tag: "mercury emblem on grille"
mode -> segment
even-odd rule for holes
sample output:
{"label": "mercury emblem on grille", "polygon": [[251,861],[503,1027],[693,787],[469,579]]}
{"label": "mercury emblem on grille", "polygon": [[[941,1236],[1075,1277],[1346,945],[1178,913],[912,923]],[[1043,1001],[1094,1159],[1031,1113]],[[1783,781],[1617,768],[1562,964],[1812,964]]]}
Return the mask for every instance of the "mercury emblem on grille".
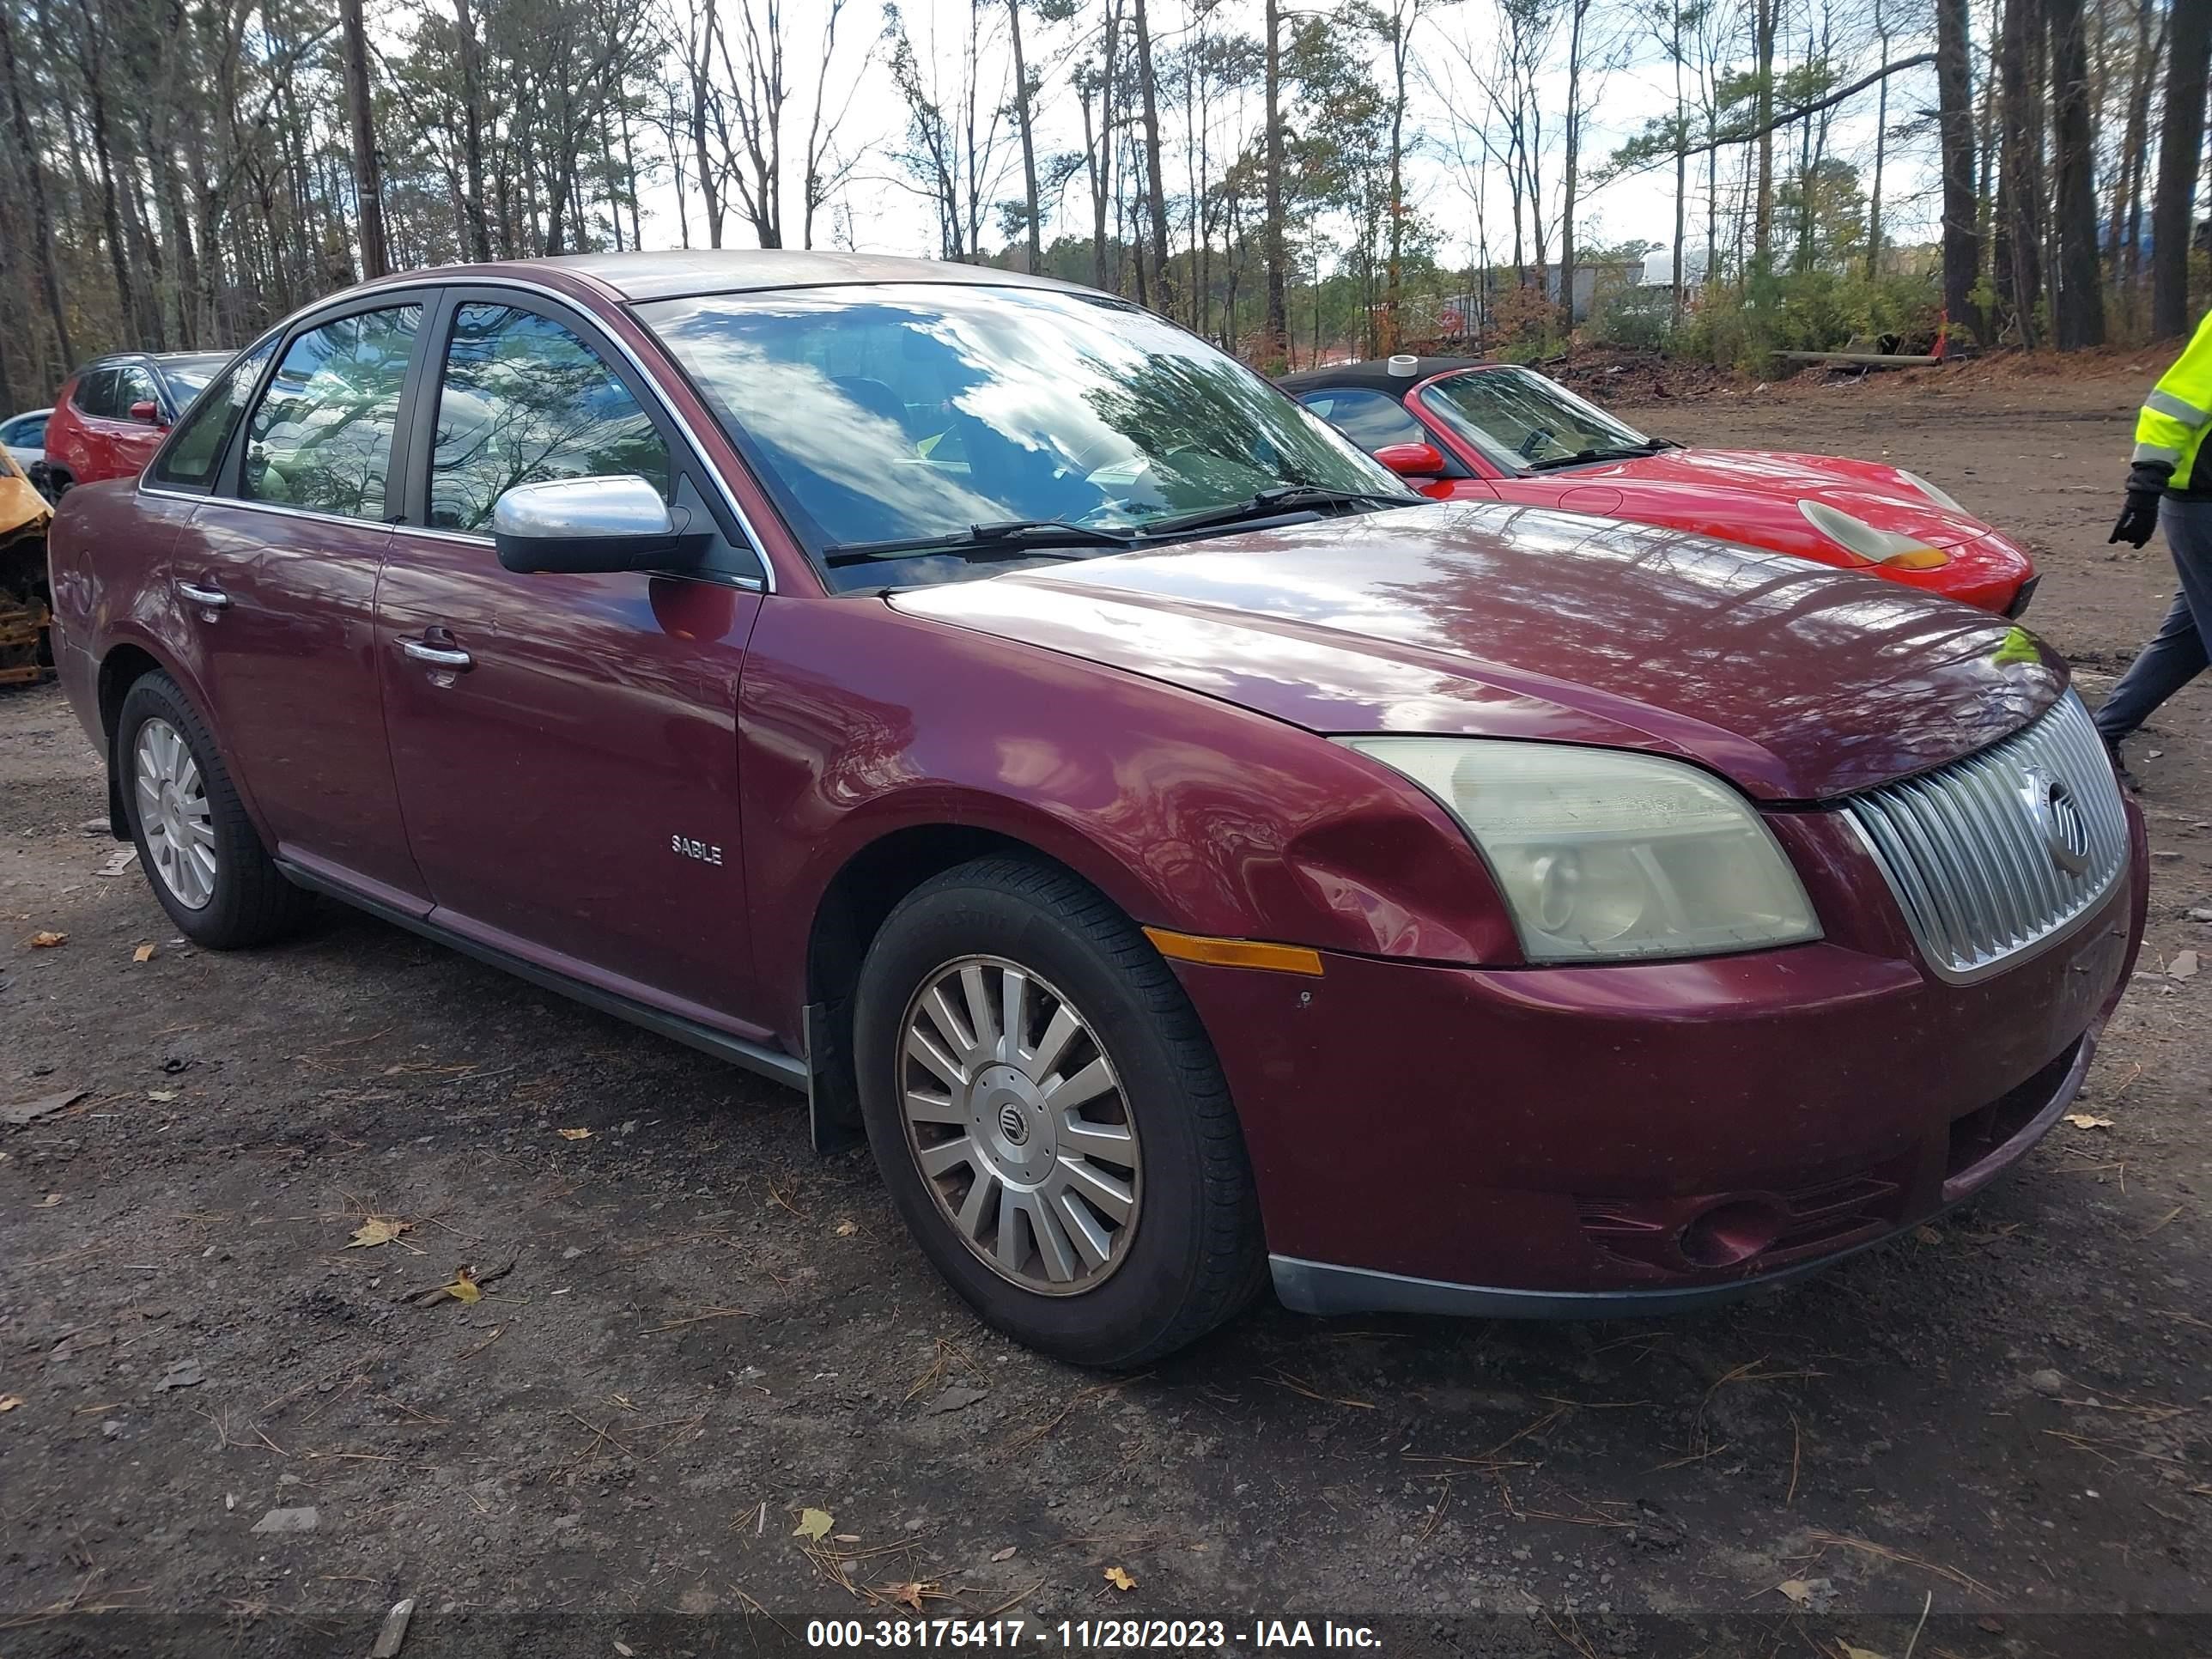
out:
{"label": "mercury emblem on grille", "polygon": [[2022,793],[2054,864],[2069,875],[2080,875],[2088,867],[2091,854],[2090,827],[2068,785],[2041,768],[2031,767],[2024,769]]}

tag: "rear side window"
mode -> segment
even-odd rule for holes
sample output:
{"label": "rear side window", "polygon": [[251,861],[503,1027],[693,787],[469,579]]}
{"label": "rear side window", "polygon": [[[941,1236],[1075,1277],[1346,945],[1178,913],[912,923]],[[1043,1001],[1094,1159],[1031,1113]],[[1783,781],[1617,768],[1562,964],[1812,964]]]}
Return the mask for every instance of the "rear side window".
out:
{"label": "rear side window", "polygon": [[112,368],[102,367],[88,369],[80,375],[70,401],[82,413],[97,417],[111,417],[118,412],[114,404],[116,371]]}
{"label": "rear side window", "polygon": [[643,477],[666,499],[672,484],[670,453],[657,429],[616,374],[586,342],[556,321],[513,306],[467,302],[458,308],[447,354],[430,471],[429,525],[468,532],[485,528],[498,497],[518,484],[551,479],[632,474]]}
{"label": "rear side window", "polygon": [[153,476],[157,482],[185,488],[204,488],[211,483],[255,385],[276,347],[273,338],[238,360],[224,374],[210,397],[196,404],[154,465]]}
{"label": "rear side window", "polygon": [[359,313],[328,323],[298,337],[284,354],[266,391],[250,416],[240,495],[343,517],[377,520],[388,516],[386,487],[400,398],[422,308],[416,303]]}
{"label": "rear side window", "polygon": [[1372,451],[1389,445],[1429,442],[1429,435],[1419,422],[1392,398],[1370,390],[1347,388],[1308,392],[1299,400],[1363,449]]}

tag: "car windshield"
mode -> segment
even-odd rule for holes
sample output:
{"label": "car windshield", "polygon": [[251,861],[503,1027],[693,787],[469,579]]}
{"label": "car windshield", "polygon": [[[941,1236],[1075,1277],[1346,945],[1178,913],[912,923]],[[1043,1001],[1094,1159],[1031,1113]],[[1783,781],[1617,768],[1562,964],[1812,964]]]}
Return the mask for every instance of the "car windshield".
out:
{"label": "car windshield", "polygon": [[161,360],[161,369],[171,387],[179,409],[191,402],[206,386],[231,360],[228,354],[198,356]]}
{"label": "car windshield", "polygon": [[1434,381],[1419,394],[1422,405],[1501,468],[1516,472],[1540,470],[1549,465],[1649,453],[1662,446],[1547,378],[1518,367],[1469,370]]}
{"label": "car windshield", "polygon": [[[1268,383],[1191,335],[1135,307],[1059,289],[904,283],[710,295],[648,303],[637,307],[761,471],[787,516],[818,553],[915,543],[921,556],[895,573],[902,584],[970,574],[961,560],[926,557],[929,540],[977,542],[977,526],[1072,526],[1139,537],[1170,520],[1269,511],[1264,493],[1287,486],[1419,503],[1396,479]],[[1083,547],[1058,546],[1053,557],[1095,556],[1115,548],[1103,533]],[[835,581],[882,581],[881,567],[872,574],[848,570]]]}

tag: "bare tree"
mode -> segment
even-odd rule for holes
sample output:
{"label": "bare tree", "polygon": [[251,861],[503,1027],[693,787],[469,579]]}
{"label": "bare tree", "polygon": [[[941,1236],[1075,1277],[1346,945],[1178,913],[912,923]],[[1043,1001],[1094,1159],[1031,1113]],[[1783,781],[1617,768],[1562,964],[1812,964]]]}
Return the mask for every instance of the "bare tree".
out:
{"label": "bare tree", "polygon": [[2155,337],[2176,337],[2189,331],[2188,257],[2206,111],[2208,59],[2212,59],[2212,7],[2199,0],[2177,0],[2171,15],[2167,77],[2160,135],[2158,173],[2152,212],[2152,331]]}
{"label": "bare tree", "polygon": [[362,0],[341,0],[340,11],[354,167],[358,193],[362,269],[366,279],[383,276],[390,268],[384,222],[382,183],[378,158]]}

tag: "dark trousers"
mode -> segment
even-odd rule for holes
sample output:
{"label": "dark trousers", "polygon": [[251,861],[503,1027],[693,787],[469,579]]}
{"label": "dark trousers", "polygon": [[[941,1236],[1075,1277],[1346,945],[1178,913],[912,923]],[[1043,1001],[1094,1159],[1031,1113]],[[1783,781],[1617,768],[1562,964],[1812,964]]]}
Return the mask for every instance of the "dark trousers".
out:
{"label": "dark trousers", "polygon": [[2182,501],[2169,497],[2161,503],[2160,521],[2182,584],[2156,635],[2146,644],[2095,714],[2095,726],[2108,743],[2118,744],[2134,732],[2159,706],[2212,664],[2212,500]]}

